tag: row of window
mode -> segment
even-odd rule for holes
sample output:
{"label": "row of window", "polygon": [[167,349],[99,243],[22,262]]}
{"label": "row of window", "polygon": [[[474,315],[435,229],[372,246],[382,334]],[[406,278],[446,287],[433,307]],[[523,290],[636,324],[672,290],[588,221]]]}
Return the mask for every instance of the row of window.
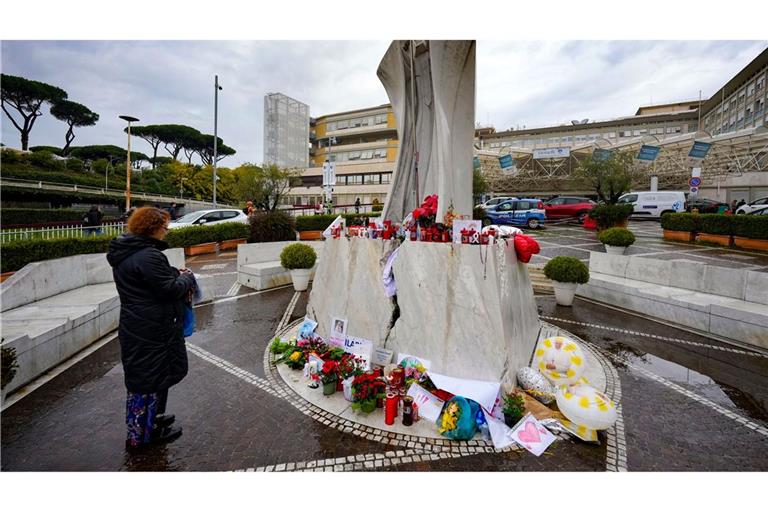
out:
{"label": "row of window", "polygon": [[[374,185],[387,184],[391,183],[392,173],[366,173],[364,174],[348,174],[336,176],[337,186],[368,185]],[[302,176],[302,187],[322,186],[322,176]]]}
{"label": "row of window", "polygon": [[367,126],[374,126],[383,124],[387,124],[387,114],[378,114],[380,115],[362,117],[350,119],[331,122],[328,123],[327,131],[330,132],[339,130],[357,128]]}
{"label": "row of window", "polygon": [[625,130],[617,132],[610,132],[571,136],[510,141],[493,142],[489,144],[490,148],[496,148],[512,146],[521,147],[531,147],[539,145],[567,144],[580,143],[592,141],[602,138],[609,139],[614,139],[618,137],[637,137],[645,135],[680,134],[683,130],[683,126],[675,126],[673,127],[663,127],[646,129],[630,130]]}
{"label": "row of window", "polygon": [[332,150],[329,156],[330,161],[335,162],[339,162],[361,160],[366,160],[382,158],[386,158],[387,154],[387,148],[381,148],[380,149],[376,149],[356,151],[351,151],[337,152]]}

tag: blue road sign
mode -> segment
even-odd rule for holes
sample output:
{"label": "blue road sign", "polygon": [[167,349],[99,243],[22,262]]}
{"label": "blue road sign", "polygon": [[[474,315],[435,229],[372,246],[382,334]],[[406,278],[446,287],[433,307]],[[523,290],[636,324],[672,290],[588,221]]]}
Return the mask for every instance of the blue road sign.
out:
{"label": "blue road sign", "polygon": [[514,161],[512,157],[512,155],[504,155],[499,157],[499,162],[502,169],[506,169],[514,167]]}
{"label": "blue road sign", "polygon": [[481,167],[479,157],[475,156],[474,158],[473,156],[473,170],[479,170]]}
{"label": "blue road sign", "polygon": [[688,155],[688,156],[692,158],[704,159],[708,152],[711,147],[710,143],[695,141]]}
{"label": "blue road sign", "polygon": [[642,145],[636,158],[639,160],[648,161],[654,161],[658,155],[660,149],[658,146]]}
{"label": "blue road sign", "polygon": [[702,181],[700,177],[693,177],[689,179],[689,186],[692,187],[698,187],[700,186]]}
{"label": "blue road sign", "polygon": [[607,160],[612,156],[613,152],[612,150],[598,148],[593,151],[593,158],[598,161],[603,161]]}

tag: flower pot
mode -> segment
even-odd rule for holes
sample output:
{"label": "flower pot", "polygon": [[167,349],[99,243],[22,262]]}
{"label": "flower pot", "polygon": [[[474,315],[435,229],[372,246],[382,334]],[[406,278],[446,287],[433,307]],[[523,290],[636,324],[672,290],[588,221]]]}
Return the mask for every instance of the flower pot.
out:
{"label": "flower pot", "polygon": [[307,231],[299,231],[299,240],[321,240],[323,231],[319,230],[309,230]]}
{"label": "flower pot", "polygon": [[663,238],[667,240],[679,241],[686,242],[694,242],[696,234],[694,232],[684,231],[676,231],[663,229]]}
{"label": "flower pot", "polygon": [[341,382],[343,382],[343,388],[344,398],[351,403],[354,399],[353,398],[352,383],[354,379],[354,376],[351,376]]}
{"label": "flower pot", "polygon": [[521,415],[512,415],[505,413],[504,414],[504,421],[507,427],[513,428],[522,417]]}
{"label": "flower pot", "polygon": [[627,248],[626,247],[618,246],[612,246],[605,244],[604,245],[605,249],[608,254],[620,255],[624,255]]}
{"label": "flower pot", "polygon": [[734,236],[733,239],[735,246],[745,249],[752,249],[757,250],[764,251],[768,252],[768,240],[760,239],[756,239],[741,237]]}
{"label": "flower pot", "polygon": [[236,249],[238,245],[246,243],[247,239],[243,238],[241,239],[236,239],[223,241],[219,243],[219,247],[220,251],[232,250]]}
{"label": "flower pot", "polygon": [[11,272],[7,272],[0,274],[0,283],[4,282],[6,280],[12,276],[16,271],[9,271]]}
{"label": "flower pot", "polygon": [[335,380],[328,383],[324,383],[323,386],[323,395],[327,395],[325,396],[331,395],[335,393],[337,389],[337,381]]}
{"label": "flower pot", "polygon": [[553,285],[556,301],[558,305],[567,306],[571,306],[573,302],[575,293],[579,283],[566,283],[555,281],[553,281]]}
{"label": "flower pot", "polygon": [[369,413],[373,412],[376,408],[376,400],[374,399],[368,399],[360,402],[360,410],[365,413]]}
{"label": "flower pot", "polygon": [[307,291],[311,273],[311,269],[290,269],[291,276],[295,291]]}
{"label": "flower pot", "polygon": [[216,252],[217,242],[211,242],[210,243],[198,244],[183,248],[186,256],[193,256],[203,254],[208,254]]}
{"label": "flower pot", "polygon": [[698,241],[702,242],[706,242],[713,243],[723,246],[728,247],[732,244],[732,237],[729,235],[719,235],[703,233],[699,233],[698,237]]}

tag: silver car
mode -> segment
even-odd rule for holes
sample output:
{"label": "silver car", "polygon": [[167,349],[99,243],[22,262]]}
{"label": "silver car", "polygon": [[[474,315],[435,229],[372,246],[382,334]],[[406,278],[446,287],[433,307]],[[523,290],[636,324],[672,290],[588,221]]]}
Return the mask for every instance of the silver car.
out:
{"label": "silver car", "polygon": [[169,223],[169,228],[171,229],[191,226],[196,225],[207,225],[226,222],[240,222],[246,224],[248,223],[248,216],[240,210],[232,209],[216,209],[214,210],[201,210],[189,213],[178,219]]}

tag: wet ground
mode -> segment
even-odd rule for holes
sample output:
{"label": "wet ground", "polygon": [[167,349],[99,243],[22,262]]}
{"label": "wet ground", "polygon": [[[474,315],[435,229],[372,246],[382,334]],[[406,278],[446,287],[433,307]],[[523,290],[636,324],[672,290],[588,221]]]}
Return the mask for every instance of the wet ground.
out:
{"label": "wet ground", "polygon": [[[265,348],[277,328],[304,315],[308,295],[285,288],[259,293],[236,286],[234,253],[187,259],[188,266],[205,276],[202,281],[216,300],[197,309],[198,331],[188,339],[190,370],[186,379],[171,389],[168,408],[184,428],[184,435],[173,443],[131,456],[124,451],[124,388],[117,341],[112,342],[2,412],[2,471],[91,471],[180,470],[184,471],[325,469],[332,470],[525,471],[605,471],[612,457],[623,470],[761,471],[768,469],[768,362],[765,354],[734,347],[705,337],[578,299],[570,309],[555,305],[553,297],[536,297],[542,319],[572,332],[598,349],[615,374],[615,390],[621,394],[623,430],[602,438],[601,446],[559,439],[539,458],[525,452],[481,453],[477,447],[442,453],[430,452],[415,439],[406,446],[395,446],[386,439],[374,441],[349,427],[345,432],[311,410],[303,410],[280,394],[264,363]],[[748,266],[766,265],[766,256],[664,243],[652,233],[658,224],[639,223],[648,236],[639,237],[637,246],[665,248],[663,255],[696,251],[709,260]],[[578,226],[537,231],[540,240],[556,240],[550,247],[583,251],[570,238],[591,239]]]}

